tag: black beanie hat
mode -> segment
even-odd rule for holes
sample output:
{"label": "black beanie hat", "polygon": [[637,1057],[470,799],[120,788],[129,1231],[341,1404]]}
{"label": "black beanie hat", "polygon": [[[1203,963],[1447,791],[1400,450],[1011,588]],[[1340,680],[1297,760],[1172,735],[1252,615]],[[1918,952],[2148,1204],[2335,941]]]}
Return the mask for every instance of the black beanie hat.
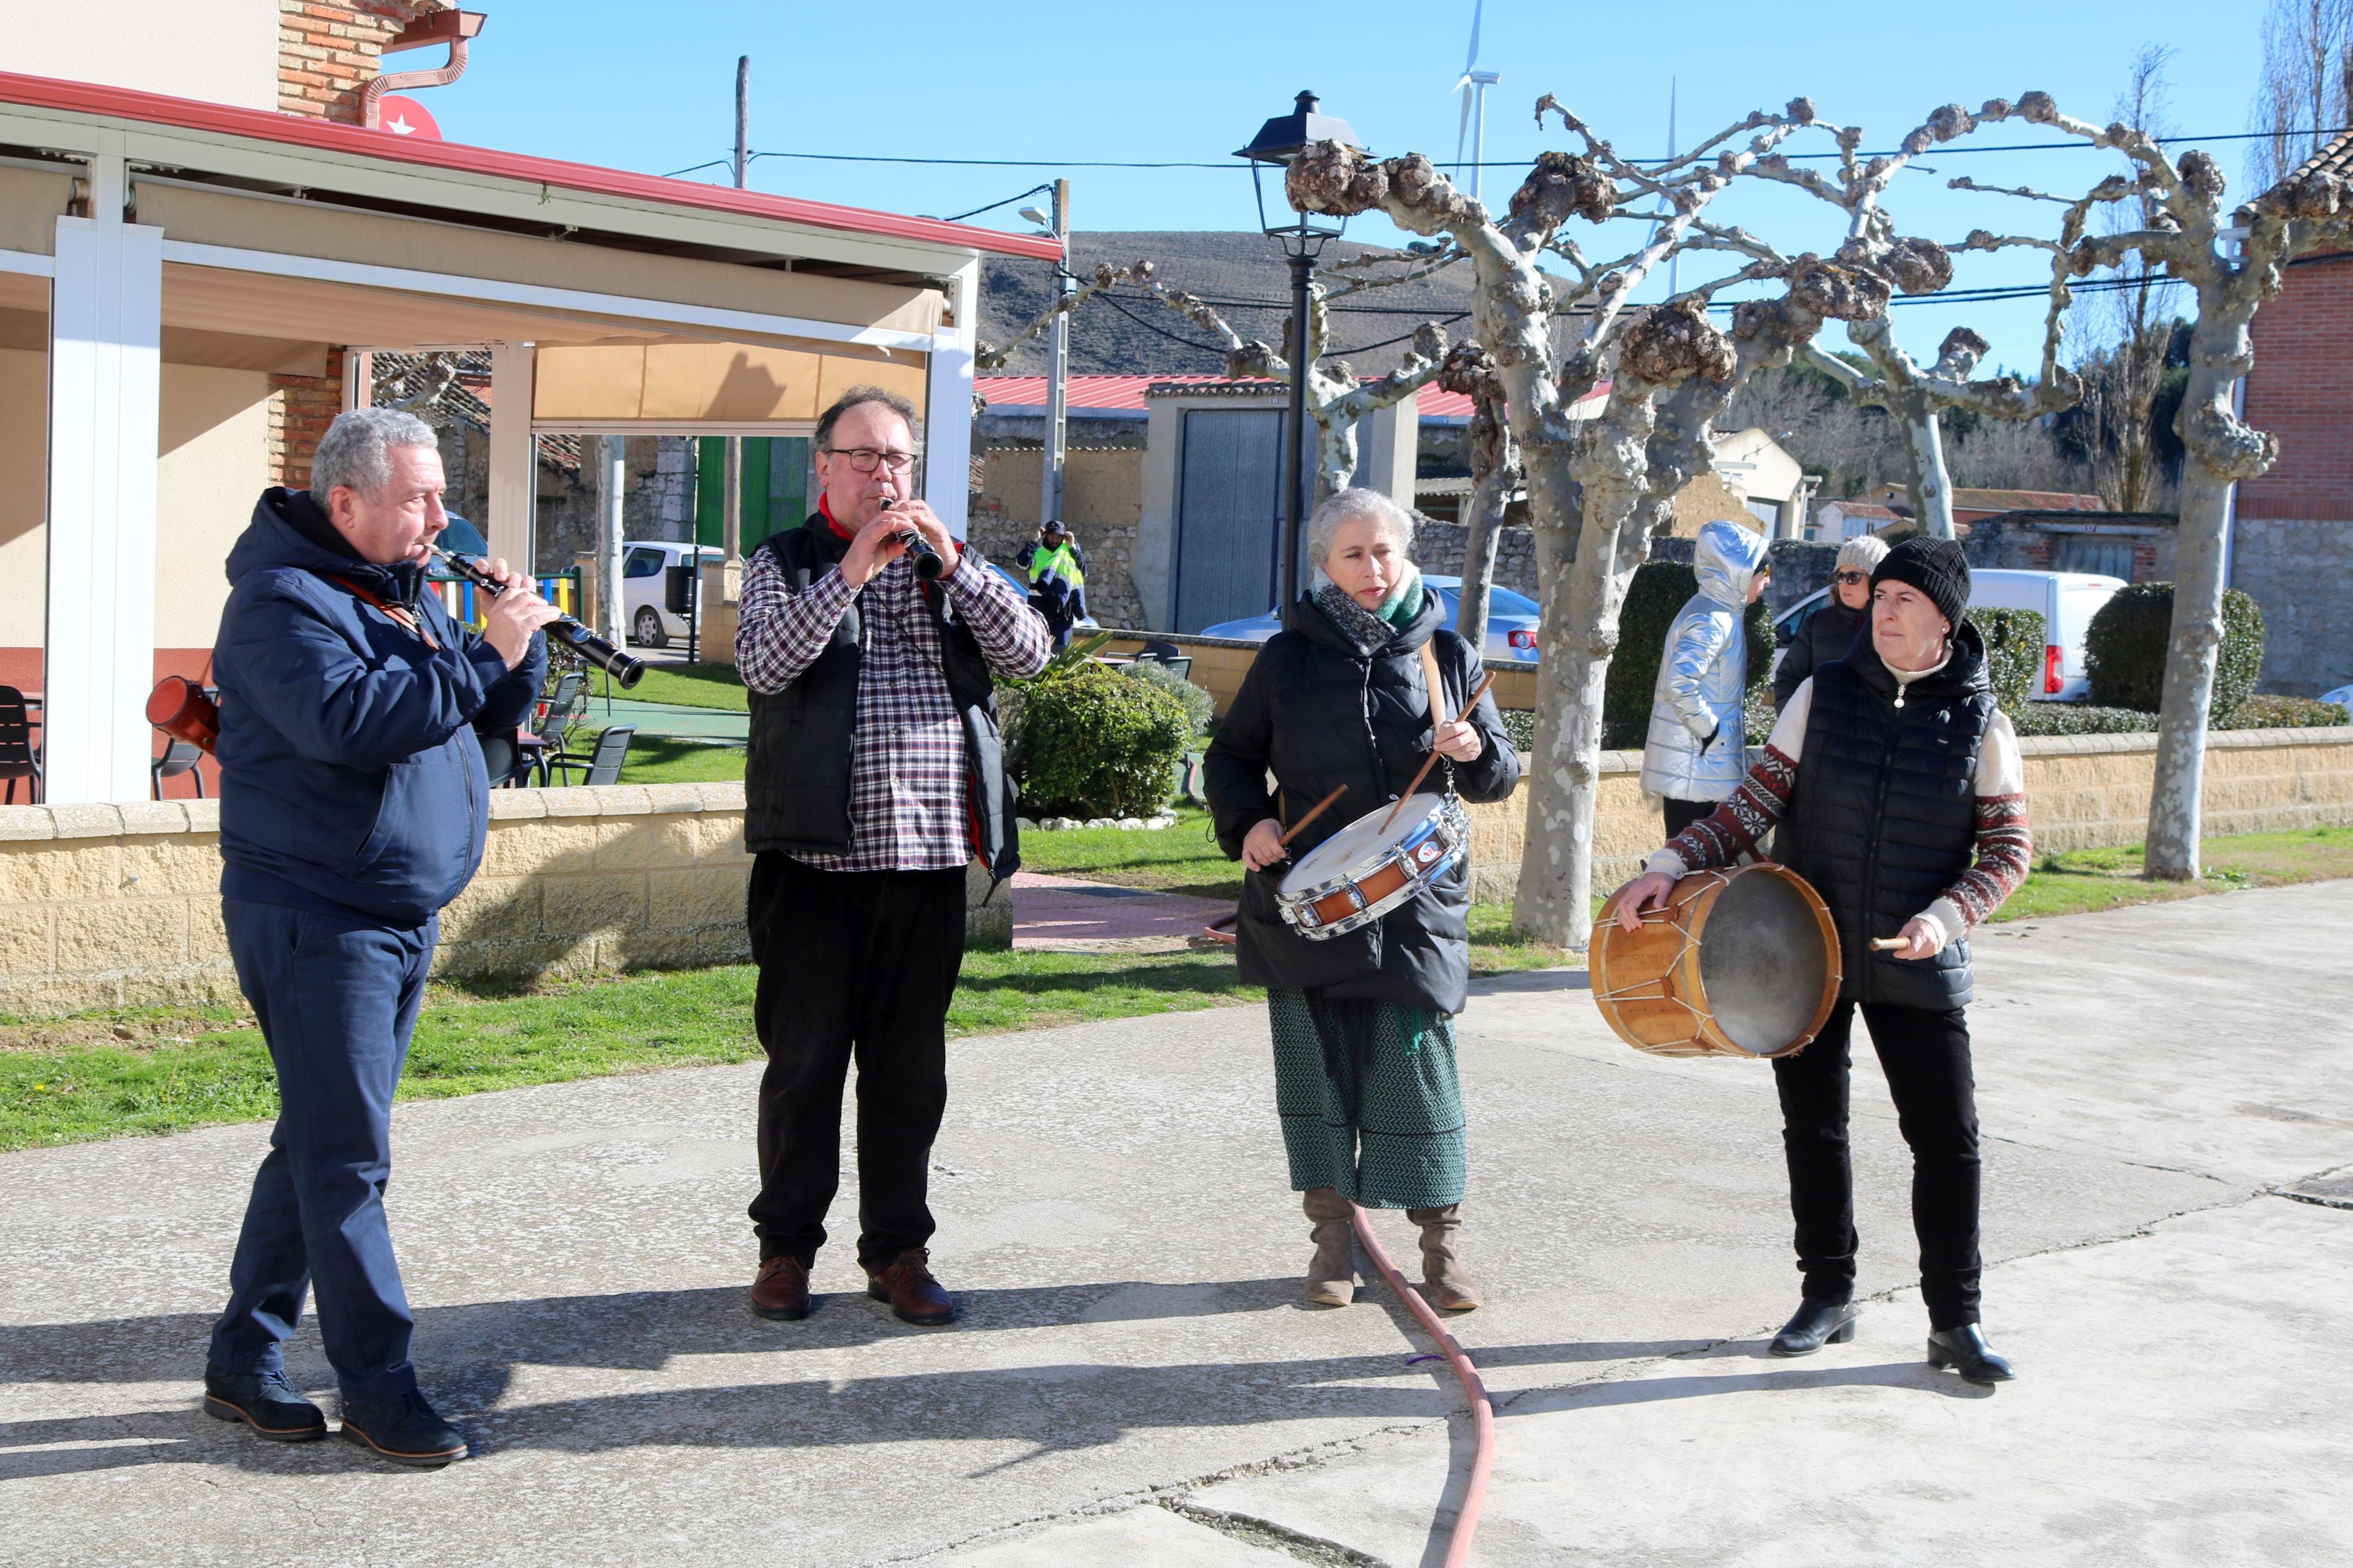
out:
{"label": "black beanie hat", "polygon": [[1873,588],[1888,580],[1915,586],[1930,599],[1951,626],[1958,626],[1970,597],[1970,572],[1963,547],[1955,541],[1927,536],[1914,536],[1896,543],[1872,574]]}

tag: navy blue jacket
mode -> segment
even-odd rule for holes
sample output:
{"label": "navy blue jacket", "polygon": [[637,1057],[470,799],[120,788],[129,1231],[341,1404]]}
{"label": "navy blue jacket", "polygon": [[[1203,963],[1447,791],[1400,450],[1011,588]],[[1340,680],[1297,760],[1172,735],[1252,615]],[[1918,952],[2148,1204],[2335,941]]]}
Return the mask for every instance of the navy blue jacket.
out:
{"label": "navy blue jacket", "polygon": [[[487,773],[474,727],[513,728],[529,711],[546,668],[544,637],[534,637],[525,660],[512,672],[486,639],[456,626],[414,562],[378,566],[357,558],[306,491],[266,490],[227,563],[232,590],[224,610],[213,666],[220,693],[221,839],[224,896],[406,926],[422,925],[456,897],[479,868],[487,832]],[[413,612],[439,646],[438,651],[328,577],[340,576]]]}

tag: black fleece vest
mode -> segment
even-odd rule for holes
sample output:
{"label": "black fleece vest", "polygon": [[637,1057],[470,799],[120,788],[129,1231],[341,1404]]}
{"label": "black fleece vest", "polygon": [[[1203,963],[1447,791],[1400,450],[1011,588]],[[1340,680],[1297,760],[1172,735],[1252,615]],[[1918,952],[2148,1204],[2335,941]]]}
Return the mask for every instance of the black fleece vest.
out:
{"label": "black fleece vest", "polygon": [[[824,652],[780,693],[749,693],[751,721],[745,780],[747,847],[753,852],[847,853],[851,842],[851,767],[862,649],[862,590],[846,610]],[[965,730],[969,831],[977,855],[999,881],[1018,868],[1015,786],[1005,773],[991,674],[977,641],[935,585],[923,590],[939,636],[944,675]],[[839,563],[848,547],[821,514],[761,544],[796,590],[805,590]]]}
{"label": "black fleece vest", "polygon": [[1956,941],[1929,961],[1905,961],[1870,950],[1870,939],[1894,937],[1970,868],[1975,849],[1975,779],[1979,751],[1996,705],[1985,679],[1982,644],[1966,622],[1947,668],[1914,683],[1898,708],[1894,680],[1868,647],[1817,668],[1794,796],[1781,838],[1784,860],[1815,887],[1829,906],[1841,940],[1844,998],[1945,1011],[1967,1005],[1973,991],[1968,943]]}

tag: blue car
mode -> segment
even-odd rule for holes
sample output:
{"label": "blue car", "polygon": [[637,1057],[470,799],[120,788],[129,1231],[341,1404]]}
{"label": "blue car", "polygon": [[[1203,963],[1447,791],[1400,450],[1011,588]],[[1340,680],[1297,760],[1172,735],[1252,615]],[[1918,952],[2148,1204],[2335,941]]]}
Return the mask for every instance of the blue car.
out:
{"label": "blue car", "polygon": [[[1489,593],[1489,624],[1482,657],[1487,659],[1534,662],[1537,658],[1537,632],[1541,608],[1534,600],[1502,586],[1491,586]],[[1207,626],[1198,636],[1263,642],[1280,628],[1280,616],[1271,609],[1263,615]],[[1440,598],[1446,624],[1451,626],[1459,613],[1460,577],[1425,574],[1422,582]]]}

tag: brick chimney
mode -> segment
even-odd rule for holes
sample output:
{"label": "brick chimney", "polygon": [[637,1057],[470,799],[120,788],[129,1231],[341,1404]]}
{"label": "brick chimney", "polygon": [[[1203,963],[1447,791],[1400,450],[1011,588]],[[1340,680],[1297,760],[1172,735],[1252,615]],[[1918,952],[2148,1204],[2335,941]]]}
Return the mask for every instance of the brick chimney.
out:
{"label": "brick chimney", "polygon": [[383,46],[419,16],[445,7],[441,0],[280,0],[279,106],[281,111],[311,115],[352,124],[361,123],[361,91],[379,73]]}

